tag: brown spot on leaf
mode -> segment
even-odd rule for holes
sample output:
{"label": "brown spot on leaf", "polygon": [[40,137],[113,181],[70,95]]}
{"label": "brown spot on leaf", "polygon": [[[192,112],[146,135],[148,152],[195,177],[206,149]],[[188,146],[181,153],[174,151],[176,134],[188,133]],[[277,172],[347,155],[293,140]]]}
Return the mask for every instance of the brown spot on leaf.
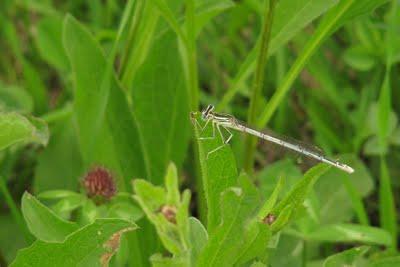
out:
{"label": "brown spot on leaf", "polygon": [[276,216],[270,213],[263,219],[263,223],[270,225],[275,222],[276,218]]}
{"label": "brown spot on leaf", "polygon": [[112,256],[116,253],[119,248],[121,235],[126,232],[134,230],[135,228],[130,227],[121,230],[115,233],[105,242],[103,246],[106,250],[106,251],[100,258],[100,262],[102,267],[107,267],[109,266],[109,262]]}

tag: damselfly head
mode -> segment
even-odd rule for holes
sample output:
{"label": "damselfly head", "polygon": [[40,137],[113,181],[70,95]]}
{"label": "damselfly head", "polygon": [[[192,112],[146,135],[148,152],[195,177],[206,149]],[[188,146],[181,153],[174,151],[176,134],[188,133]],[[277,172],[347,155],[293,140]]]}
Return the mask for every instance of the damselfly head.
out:
{"label": "damselfly head", "polygon": [[214,106],[210,104],[211,105],[206,106],[208,107],[206,108],[202,111],[202,119],[205,120],[208,118],[210,113],[214,110]]}

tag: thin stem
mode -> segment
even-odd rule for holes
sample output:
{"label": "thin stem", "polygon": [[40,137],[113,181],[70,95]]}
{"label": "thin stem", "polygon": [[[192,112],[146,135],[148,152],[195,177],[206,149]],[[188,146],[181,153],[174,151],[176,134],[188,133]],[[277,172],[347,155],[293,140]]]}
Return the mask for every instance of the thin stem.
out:
{"label": "thin stem", "polygon": [[28,244],[32,243],[34,240],[34,238],[27,228],[27,227],[21,214],[15,202],[10,193],[6,184],[5,179],[4,177],[0,176],[0,191],[3,195],[8,206],[14,219],[14,220],[19,227],[24,236],[25,240]]}
{"label": "thin stem", "polygon": [[186,47],[188,63],[188,82],[190,94],[191,102],[190,106],[192,110],[197,110],[199,105],[198,78],[197,60],[196,49],[195,23],[195,5],[194,0],[186,0],[186,37],[187,42],[185,44],[185,40],[182,40]]}
{"label": "thin stem", "polygon": [[[264,82],[265,71],[265,67],[267,62],[271,31],[272,27],[274,11],[276,0],[266,0],[265,4],[264,17],[264,21],[262,29],[261,38],[255,73],[253,82],[252,87],[252,93],[250,101],[250,106],[248,116],[248,121],[249,125],[254,125],[257,120],[258,110],[258,102],[261,96],[261,93]],[[246,137],[244,169],[247,171],[252,172],[255,150],[256,146],[256,138],[250,136]]]}
{"label": "thin stem", "polygon": [[72,104],[68,103],[63,107],[61,108],[47,113],[42,116],[41,119],[42,119],[48,124],[56,122],[61,121],[68,117],[72,114],[73,110]]}

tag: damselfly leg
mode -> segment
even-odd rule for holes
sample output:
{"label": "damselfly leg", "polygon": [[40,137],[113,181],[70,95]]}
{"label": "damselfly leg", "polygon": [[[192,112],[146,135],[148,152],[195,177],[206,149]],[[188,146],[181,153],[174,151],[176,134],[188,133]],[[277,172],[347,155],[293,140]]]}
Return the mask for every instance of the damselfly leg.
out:
{"label": "damselfly leg", "polygon": [[[218,131],[222,141],[223,141],[223,144],[212,150],[207,153],[206,159],[208,159],[210,155],[216,152],[222,148],[227,145],[233,136],[233,134],[225,127],[218,124],[213,123],[212,125],[213,127],[213,131],[215,134],[215,128],[217,128],[217,132]],[[226,140],[222,132],[220,127],[221,127],[226,130],[229,134],[229,136]],[[214,134],[214,138],[216,137]]]}

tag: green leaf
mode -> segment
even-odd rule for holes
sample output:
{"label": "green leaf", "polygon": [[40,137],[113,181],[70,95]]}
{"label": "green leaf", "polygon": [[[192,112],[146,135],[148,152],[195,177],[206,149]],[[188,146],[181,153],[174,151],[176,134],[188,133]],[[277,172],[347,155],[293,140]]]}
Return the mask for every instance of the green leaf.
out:
{"label": "green leaf", "polygon": [[144,216],[144,214],[140,208],[132,203],[120,201],[110,206],[108,214],[109,219],[110,218],[119,218],[124,219],[128,221],[136,222]]}
{"label": "green leaf", "polygon": [[144,145],[143,150],[145,156],[151,167],[148,171],[147,179],[157,184],[161,184],[169,161],[173,161],[179,168],[182,165],[188,145],[190,131],[189,108],[187,91],[185,85],[182,66],[179,60],[179,51],[176,38],[172,32],[167,32],[162,38],[158,39],[150,50],[147,58],[143,64],[138,70],[134,79],[131,93],[133,105],[133,112],[138,128],[139,133]]}
{"label": "green leaf", "polygon": [[244,241],[241,250],[238,255],[238,259],[235,265],[240,265],[255,259],[260,256],[264,255],[267,247],[268,242],[271,237],[271,231],[267,225],[259,221],[255,221],[249,224],[244,236]]}
{"label": "green leaf", "polygon": [[273,209],[278,199],[279,195],[279,194],[282,190],[284,185],[284,180],[282,176],[278,181],[278,182],[274,190],[268,199],[263,205],[259,212],[258,211],[258,216],[257,216],[260,221],[266,217]]}
{"label": "green leaf", "polygon": [[149,162],[143,160],[142,143],[129,107],[128,102],[114,75],[111,75],[110,87],[102,86],[103,77],[107,67],[107,62],[99,45],[90,34],[87,29],[70,16],[67,16],[64,22],[63,40],[73,73],[75,85],[75,94],[74,111],[78,129],[78,134],[83,157],[86,167],[94,163],[102,164],[110,168],[126,179],[125,184],[126,187],[132,177],[147,177]]}
{"label": "green leaf", "polygon": [[187,36],[186,36],[181,28],[179,23],[174,14],[172,10],[168,5],[165,0],[152,0],[152,3],[156,6],[158,10],[173,30],[186,45],[187,43]]}
{"label": "green leaf", "polygon": [[[0,215],[0,248],[3,254],[3,258],[9,263],[14,260],[16,255],[19,250],[27,246],[28,244],[24,238],[24,234],[21,233],[21,229],[13,217],[9,212],[8,214],[4,214]],[[12,240],[12,242],[9,241]]]}
{"label": "green leaf", "polygon": [[44,267],[51,266],[67,267],[74,266],[107,266],[108,261],[118,248],[121,235],[125,232],[134,230],[138,227],[133,223],[118,219],[98,219],[92,224],[86,226],[76,231],[67,237],[65,241],[61,243],[49,243],[37,240],[34,244],[27,248],[19,251],[15,260],[10,266],[40,266]]}
{"label": "green leaf", "polygon": [[52,211],[41,203],[33,196],[29,193],[25,192],[22,198],[22,202],[21,207],[24,218],[30,231],[34,236],[40,240],[47,242],[62,242],[66,237],[68,235],[78,229],[78,226],[74,223],[69,222],[64,220],[59,217]]}
{"label": "green leaf", "polygon": [[392,257],[381,259],[376,260],[371,262],[370,267],[385,267],[400,266],[400,256],[394,256],[396,257]]}
{"label": "green leaf", "polygon": [[5,86],[0,81],[0,112],[8,112],[12,111],[24,113],[30,113],[33,109],[33,102],[32,98],[26,91],[19,87],[15,86]]}
{"label": "green leaf", "polygon": [[360,246],[362,247],[357,247],[350,249],[344,251],[333,255],[328,257],[324,262],[323,267],[327,267],[348,266],[354,266],[357,260],[361,257],[369,250],[369,246]]}
{"label": "green leaf", "polygon": [[327,11],[339,2],[339,0],[330,0],[326,1],[318,0],[300,0],[296,1],[288,0],[282,0],[277,3],[271,35],[271,55],[279,48],[283,46],[302,29],[316,18]]}
{"label": "green leaf", "polygon": [[187,267],[188,265],[185,258],[181,257],[175,257],[173,258],[169,257],[165,257],[160,254],[156,254],[151,256],[150,260],[152,264],[152,267]]}
{"label": "green leaf", "polygon": [[377,62],[370,52],[366,47],[359,45],[361,46],[357,46],[351,47],[344,52],[343,59],[346,63],[356,70],[363,71],[367,71],[372,69]]}
{"label": "green leaf", "polygon": [[82,175],[84,174],[84,169],[82,157],[80,152],[77,138],[77,134],[74,128],[74,123],[70,117],[65,120],[62,120],[49,126],[51,134],[48,146],[37,157],[37,164],[35,167],[35,177],[33,184],[34,192],[42,192],[46,190],[53,190],[57,189],[70,190],[76,190]]}
{"label": "green leaf", "polygon": [[220,199],[221,193],[231,186],[235,186],[237,182],[237,170],[234,156],[229,146],[224,144],[216,130],[213,131],[213,127],[210,123],[205,126],[205,122],[201,120],[201,115],[198,113],[192,113],[192,121],[194,125],[196,137],[198,143],[200,164],[202,173],[202,182],[208,209],[207,220],[207,230],[211,233],[219,223],[220,213]]}
{"label": "green leaf", "polygon": [[86,197],[82,194],[77,194],[79,195],[69,196],[64,198],[58,201],[58,202],[51,206],[51,209],[57,214],[63,218],[67,219],[71,217],[71,212],[78,208],[82,206],[86,200]]}
{"label": "green leaf", "polygon": [[[290,204],[290,205],[285,206],[281,212],[279,212],[277,219],[272,223],[271,228],[271,232],[274,234],[278,232],[285,226],[289,223],[290,220],[292,215],[294,214],[296,206],[294,204]],[[300,206],[296,208],[298,213],[301,210],[302,206]]]}
{"label": "green leaf", "polygon": [[279,202],[277,206],[274,208],[272,213],[277,216],[288,206],[292,206],[293,211],[296,212],[300,208],[308,194],[314,185],[321,175],[325,173],[330,167],[325,164],[320,164],[310,169],[305,173],[303,178],[298,182],[294,186],[290,192],[285,196],[283,200]]}
{"label": "green leaf", "polygon": [[192,266],[196,266],[197,262],[198,259],[201,252],[207,243],[208,239],[208,234],[205,228],[199,220],[194,217],[190,217],[189,220],[190,233],[191,255],[191,260]]}
{"label": "green leaf", "polygon": [[382,228],[389,232],[392,236],[393,242],[393,246],[396,247],[397,241],[397,214],[395,205],[393,189],[392,188],[392,184],[388,168],[385,159],[382,158],[380,163],[381,165],[379,184],[380,184],[379,189],[379,210],[380,224]]}
{"label": "green leaf", "polygon": [[[210,235],[209,240],[199,258],[198,266],[231,266],[238,260],[243,248],[247,246],[242,237],[245,235],[246,225],[258,204],[257,191],[245,175],[240,176],[241,187],[232,187],[227,189],[221,194],[220,219],[218,226],[213,231],[209,231]],[[252,241],[252,235],[249,235],[246,241]]]}
{"label": "green leaf", "polygon": [[197,28],[195,30],[196,34],[194,35],[198,36],[206,24],[214,17],[226,10],[233,7],[236,4],[230,0],[203,0],[201,1],[195,1],[196,7],[195,27]]}
{"label": "green leaf", "polygon": [[0,150],[17,143],[26,142],[33,142],[45,145],[47,144],[49,134],[47,126],[44,121],[36,118],[30,117],[25,117],[16,113],[0,113],[0,127],[1,131],[0,136]]}
{"label": "green leaf", "polygon": [[42,199],[60,199],[67,197],[80,195],[80,194],[73,191],[65,190],[50,190],[42,192],[36,196],[39,198]]}
{"label": "green leaf", "polygon": [[60,70],[65,71],[69,69],[69,65],[67,56],[66,56],[62,41],[62,28],[63,22],[61,18],[57,16],[46,16],[39,21],[37,25],[37,30],[35,33],[35,37],[36,45],[38,49],[41,56],[51,65],[56,68]]}
{"label": "green leaf", "polygon": [[390,124],[391,102],[391,93],[390,76],[389,72],[387,72],[384,79],[379,98],[378,111],[378,124],[379,128],[378,134],[380,147],[385,151],[388,145],[388,139],[390,135]]}
{"label": "green leaf", "polygon": [[24,59],[23,63],[25,87],[32,97],[34,101],[34,107],[35,115],[40,115],[44,113],[48,110],[48,102],[49,98],[47,90],[45,85],[38,71],[31,63]]}
{"label": "green leaf", "polygon": [[354,202],[349,193],[347,183],[351,186],[350,187],[355,189],[357,195],[361,198],[368,196],[374,190],[374,181],[368,168],[360,159],[352,155],[343,155],[339,159],[347,163],[355,169],[355,172],[350,175],[346,174],[339,170],[332,168],[323,176],[323,179],[319,179],[315,185],[315,191],[320,203],[318,210],[319,218],[321,224],[329,224],[342,222],[351,220],[353,217],[355,208],[357,207],[357,203]]}
{"label": "green leaf", "polygon": [[177,195],[178,189],[178,179],[175,167],[171,164],[170,167],[165,178],[166,189],[158,186],[155,186],[144,180],[135,180],[133,183],[134,190],[136,194],[134,196],[149,220],[155,227],[164,247],[176,257],[184,257],[188,263],[190,261],[189,246],[189,227],[188,214],[190,198],[190,192],[185,190],[181,196]]}
{"label": "green leaf", "polygon": [[[273,55],[277,50],[283,46],[307,25],[326,11],[338,2],[338,0],[300,0],[296,1],[288,0],[281,0],[277,2],[274,13],[274,19],[271,31],[271,38],[269,51],[269,55]],[[224,109],[228,103],[239,90],[242,83],[244,81],[252,74],[255,68],[258,45],[255,45],[244,61],[232,83],[230,89],[225,96],[218,107],[218,109]],[[259,12],[262,13],[262,7],[260,4]]]}
{"label": "green leaf", "polygon": [[304,48],[300,53],[298,57],[286,75],[283,81],[261,113],[257,126],[260,127],[264,127],[269,122],[277,108],[286,95],[292,87],[293,83],[301,72],[303,68],[320,46],[333,32],[350,19],[358,15],[370,12],[378,6],[388,1],[386,0],[368,0],[364,1],[346,0],[342,0],[326,14]]}
{"label": "green leaf", "polygon": [[307,239],[315,241],[332,242],[344,242],[348,243],[361,242],[368,244],[375,244],[380,245],[391,246],[393,242],[391,235],[386,231],[382,229],[374,227],[367,226],[354,224],[345,224],[335,224],[324,226],[322,226],[311,233],[306,235]]}

